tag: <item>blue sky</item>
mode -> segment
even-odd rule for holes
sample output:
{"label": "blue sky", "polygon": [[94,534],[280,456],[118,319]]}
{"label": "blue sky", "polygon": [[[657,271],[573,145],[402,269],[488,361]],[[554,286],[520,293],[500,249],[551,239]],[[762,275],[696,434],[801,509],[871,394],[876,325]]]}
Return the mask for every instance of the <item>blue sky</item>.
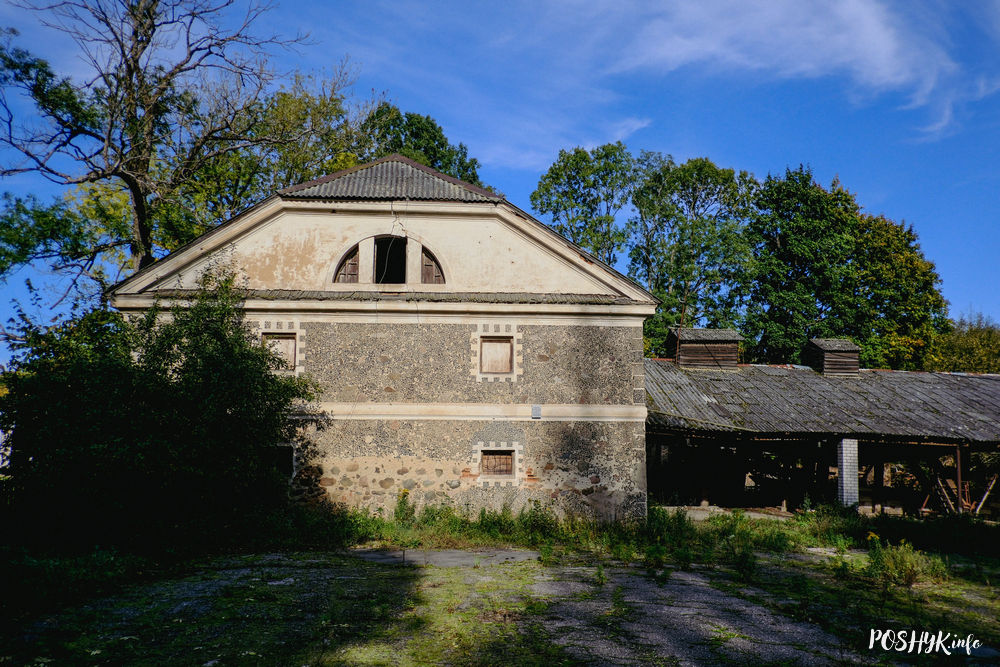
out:
{"label": "blue sky", "polygon": [[[769,0],[705,0],[663,3],[589,1],[464,3],[423,2],[279,2],[268,22],[285,34],[309,33],[310,43],[278,58],[281,68],[331,72],[346,55],[357,71],[355,94],[382,93],[402,109],[434,116],[453,142],[463,142],[482,163],[481,177],[525,210],[530,210],[529,195],[560,149],[622,140],[633,150],[660,150],[680,160],[698,156],[763,177],[801,163],[810,165],[821,184],[838,177],[868,211],[913,224],[927,257],[936,263],[953,316],[976,309],[1000,320],[998,195],[1000,183],[1000,0],[973,3]],[[0,11],[0,24],[20,28],[26,45],[60,66],[80,69],[68,40],[48,38],[33,16],[5,5]],[[3,183],[3,189],[25,192],[44,186],[20,177]],[[17,292],[18,275],[4,289],[5,297]]]}

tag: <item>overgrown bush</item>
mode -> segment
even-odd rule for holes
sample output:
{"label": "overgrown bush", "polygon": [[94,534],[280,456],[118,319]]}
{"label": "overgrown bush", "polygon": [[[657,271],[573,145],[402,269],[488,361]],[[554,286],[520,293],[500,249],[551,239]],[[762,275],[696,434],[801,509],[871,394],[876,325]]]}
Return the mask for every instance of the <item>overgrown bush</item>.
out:
{"label": "overgrown bush", "polygon": [[284,507],[288,486],[276,467],[277,444],[292,441],[296,429],[290,417],[297,402],[312,396],[311,384],[299,377],[274,373],[281,363],[244,325],[240,291],[231,275],[207,276],[193,300],[161,312],[158,308],[134,320],[101,308],[62,325],[45,329],[23,321],[16,359],[2,380],[8,391],[0,399],[0,425],[11,448],[9,478],[2,486],[8,515],[3,538],[14,543],[87,550],[96,544],[156,550],[217,542],[238,531],[248,532],[268,514]]}
{"label": "overgrown bush", "polygon": [[650,545],[662,547],[676,566],[682,569],[688,569],[695,559],[698,548],[699,533],[693,521],[683,508],[675,508],[672,512],[660,507],[653,506],[649,508],[644,534],[644,538]]}
{"label": "overgrown bush", "polygon": [[723,556],[727,564],[733,568],[741,578],[750,579],[757,569],[757,558],[754,552],[755,542],[757,537],[754,524],[742,511],[738,510],[728,514],[717,515],[710,518],[710,523]]}
{"label": "overgrown bush", "polygon": [[868,537],[869,559],[865,574],[886,588],[892,584],[910,587],[920,581],[938,581],[947,577],[947,568],[940,557],[923,553],[904,541],[897,545],[883,545],[882,540],[872,532]]}

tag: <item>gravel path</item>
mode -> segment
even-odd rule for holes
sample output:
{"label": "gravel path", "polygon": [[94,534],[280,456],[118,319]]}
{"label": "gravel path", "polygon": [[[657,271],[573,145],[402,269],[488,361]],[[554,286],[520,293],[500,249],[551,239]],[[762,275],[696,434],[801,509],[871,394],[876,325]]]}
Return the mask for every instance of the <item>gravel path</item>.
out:
{"label": "gravel path", "polygon": [[[345,645],[356,642],[362,627],[344,625],[340,635],[330,634],[330,600],[333,595],[379,610],[382,627],[397,627],[403,608],[393,611],[394,599],[413,594],[416,602],[434,591],[420,586],[430,568],[447,568],[470,591],[498,578],[527,577],[518,595],[542,602],[539,613],[517,623],[527,632],[530,622],[542,627],[547,641],[563,647],[575,663],[596,665],[855,664],[869,658],[844,651],[841,641],[811,624],[790,619],[712,586],[712,574],[706,571],[676,571],[654,578],[639,568],[558,565],[540,568],[535,552],[517,550],[380,552],[360,549],[349,554],[269,554],[223,558],[201,564],[189,576],[135,585],[120,593],[0,631],[0,664],[170,664],[209,667],[233,664],[277,664],[277,656],[310,655],[310,645],[323,651],[333,638]],[[387,595],[383,602],[371,603],[372,596]],[[383,579],[380,589],[371,588],[376,577]]]}

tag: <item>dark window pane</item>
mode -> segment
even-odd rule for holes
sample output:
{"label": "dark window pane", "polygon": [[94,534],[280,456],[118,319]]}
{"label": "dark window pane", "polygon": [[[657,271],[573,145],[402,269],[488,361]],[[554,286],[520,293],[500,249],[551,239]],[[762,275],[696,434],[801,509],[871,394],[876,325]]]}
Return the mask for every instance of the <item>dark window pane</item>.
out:
{"label": "dark window pane", "polygon": [[402,237],[384,237],[375,239],[375,271],[374,282],[378,284],[403,284],[406,280],[406,239]]}

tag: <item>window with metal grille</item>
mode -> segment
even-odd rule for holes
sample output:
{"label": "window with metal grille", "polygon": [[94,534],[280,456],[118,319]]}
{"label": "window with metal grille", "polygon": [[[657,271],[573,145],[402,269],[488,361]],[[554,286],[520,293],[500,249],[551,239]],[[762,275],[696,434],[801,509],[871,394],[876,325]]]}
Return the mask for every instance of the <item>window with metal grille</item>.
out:
{"label": "window with metal grille", "polygon": [[483,451],[481,454],[481,464],[480,469],[481,475],[494,476],[512,476],[514,473],[514,454],[512,450],[505,451]]}

